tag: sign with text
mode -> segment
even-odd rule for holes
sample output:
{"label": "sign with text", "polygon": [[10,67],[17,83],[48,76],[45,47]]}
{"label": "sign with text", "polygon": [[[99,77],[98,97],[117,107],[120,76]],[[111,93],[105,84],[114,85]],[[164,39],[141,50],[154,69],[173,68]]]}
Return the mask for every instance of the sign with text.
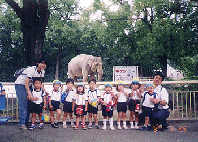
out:
{"label": "sign with text", "polygon": [[131,82],[133,78],[138,78],[138,66],[114,66],[113,69],[113,81],[116,81],[121,80],[127,82]]}

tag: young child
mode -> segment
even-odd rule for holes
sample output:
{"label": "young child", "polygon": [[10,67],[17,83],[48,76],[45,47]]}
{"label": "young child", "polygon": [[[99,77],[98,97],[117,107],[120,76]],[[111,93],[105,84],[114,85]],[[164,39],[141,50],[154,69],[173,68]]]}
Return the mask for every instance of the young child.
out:
{"label": "young child", "polygon": [[[33,130],[35,128],[36,114],[38,114],[40,122],[40,126],[39,124],[38,128],[41,129],[43,128],[43,124],[44,124],[42,120],[42,109],[46,109],[46,97],[44,92],[45,91],[41,89],[42,83],[41,78],[37,77],[39,78],[34,78],[33,81],[33,87],[31,91],[33,97],[33,101],[31,101],[29,105],[30,111],[31,115],[32,113],[32,119],[31,117],[32,123],[31,127],[29,127],[29,130]],[[42,104],[44,103],[44,105]],[[43,105],[43,108],[42,106]]]}
{"label": "young child", "polygon": [[84,115],[88,114],[87,113],[88,105],[88,99],[86,94],[85,96],[84,89],[84,85],[82,84],[78,84],[76,90],[77,94],[76,92],[75,99],[75,107],[73,104],[74,111],[74,115],[76,115],[76,123],[75,130],[78,130],[79,128],[79,123],[81,117],[82,129],[85,130],[86,130],[85,121]]}
{"label": "young child", "polygon": [[119,92],[115,95],[115,99],[119,100],[118,101],[117,107],[118,115],[117,122],[119,131],[120,130],[123,128],[120,126],[120,119],[123,118],[123,127],[126,131],[128,128],[126,125],[126,119],[127,103],[127,99],[128,95],[124,90],[124,82],[122,81],[118,81],[116,85],[116,90]]}
{"label": "young child", "polygon": [[149,129],[148,125],[152,119],[152,117],[155,107],[156,109],[156,103],[157,105],[160,101],[159,97],[158,99],[158,95],[155,91],[154,93],[154,85],[152,84],[147,84],[146,87],[147,91],[146,92],[142,94],[143,100],[142,104],[143,106],[142,108],[144,116],[145,116],[145,123],[141,130],[144,131],[148,131]]}
{"label": "young child", "polygon": [[[139,80],[137,79],[133,79],[130,87],[131,91],[131,93],[129,95],[129,100],[128,104],[130,112],[130,119],[131,129],[138,129],[140,128],[136,125],[138,125],[138,120],[139,122],[138,116],[140,105],[141,92],[139,90],[140,85],[139,84]],[[133,115],[135,115],[135,127],[133,124]]]}
{"label": "young child", "polygon": [[[60,105],[61,97],[62,90],[60,89],[61,85],[61,82],[57,80],[54,80],[53,83],[53,89],[50,93],[49,91],[49,104],[50,116],[51,126],[54,128],[58,128],[58,120],[60,119],[61,115],[61,110],[59,106]],[[55,112],[57,113],[56,118],[54,121],[54,116]]]}
{"label": "young child", "polygon": [[106,125],[107,117],[108,115],[110,126],[110,130],[114,130],[115,128],[113,126],[113,114],[114,98],[114,93],[112,91],[112,85],[110,84],[105,84],[105,92],[102,96],[101,94],[101,98],[100,101],[101,99],[102,111],[102,116],[104,117],[103,119],[103,123],[104,127],[103,125],[102,130],[106,130]]}
{"label": "young child", "polygon": [[98,103],[100,100],[100,95],[99,90],[95,89],[96,87],[96,80],[94,79],[92,79],[88,81],[89,86],[89,90],[86,92],[88,97],[88,108],[89,118],[89,122],[88,129],[91,129],[92,127],[92,115],[94,118],[95,124],[95,128],[98,129],[99,129],[98,122],[98,114],[97,116],[98,108]]}
{"label": "young child", "polygon": [[74,103],[75,91],[73,89],[74,84],[74,80],[69,78],[69,79],[66,80],[66,87],[67,87],[65,91],[62,94],[62,98],[61,100],[64,105],[63,108],[64,113],[63,118],[63,128],[67,128],[66,121],[67,115],[69,115],[71,123],[72,128],[73,127],[75,126],[73,121],[72,112],[73,114],[72,106],[73,106],[75,102]]}

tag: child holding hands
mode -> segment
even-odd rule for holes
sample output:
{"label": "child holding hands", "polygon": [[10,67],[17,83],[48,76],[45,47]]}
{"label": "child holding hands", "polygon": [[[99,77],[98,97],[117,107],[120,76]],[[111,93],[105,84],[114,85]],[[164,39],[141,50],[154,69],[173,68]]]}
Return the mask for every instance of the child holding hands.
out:
{"label": "child holding hands", "polygon": [[102,113],[103,118],[104,116],[103,121],[103,123],[104,127],[103,125],[102,130],[106,130],[106,125],[107,117],[109,118],[110,128],[110,130],[114,130],[115,128],[113,126],[113,113],[114,99],[114,95],[112,91],[112,85],[110,84],[105,84],[105,92],[101,97]]}
{"label": "child holding hands", "polygon": [[84,85],[82,84],[78,84],[76,90],[77,94],[76,92],[75,99],[75,106],[73,105],[72,107],[74,111],[74,115],[76,115],[76,123],[75,130],[78,130],[79,128],[79,123],[81,117],[82,126],[82,129],[85,130],[86,130],[85,121],[84,115],[88,114],[87,113],[88,105],[88,99],[86,94],[85,96],[84,89]]}
{"label": "child holding hands", "polygon": [[126,125],[126,119],[127,103],[127,99],[128,95],[124,90],[124,82],[122,81],[118,81],[116,86],[116,90],[119,92],[115,95],[115,97],[118,101],[117,107],[118,115],[117,122],[119,131],[120,130],[123,128],[120,126],[120,119],[123,118],[123,127],[126,131],[128,128]]}

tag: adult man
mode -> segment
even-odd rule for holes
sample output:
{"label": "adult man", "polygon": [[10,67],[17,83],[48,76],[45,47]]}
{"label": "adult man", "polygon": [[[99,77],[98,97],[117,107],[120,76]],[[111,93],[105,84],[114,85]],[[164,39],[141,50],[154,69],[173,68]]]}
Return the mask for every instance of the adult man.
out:
{"label": "adult man", "polygon": [[[29,100],[37,99],[32,97],[34,96],[32,95],[29,87],[33,84],[32,83],[33,78],[38,77],[40,77],[44,82],[44,77],[46,65],[45,61],[41,60],[39,61],[38,61],[36,66],[27,67],[16,80],[15,83],[15,88],[18,99],[19,109],[19,124],[18,124],[20,129],[23,130],[27,129],[25,125],[25,121],[27,114],[27,95]],[[42,89],[47,93],[44,88],[42,84]]]}
{"label": "adult man", "polygon": [[169,95],[167,91],[164,87],[161,86],[162,82],[163,81],[165,77],[163,73],[159,71],[156,71],[153,76],[153,84],[155,85],[155,89],[154,90],[158,95],[159,99],[160,97],[160,102],[158,106],[158,110],[153,116],[153,120],[155,124],[162,124],[162,130],[167,130],[167,129],[169,125],[166,120],[169,116],[169,112],[168,107],[169,109],[168,103],[169,99]]}

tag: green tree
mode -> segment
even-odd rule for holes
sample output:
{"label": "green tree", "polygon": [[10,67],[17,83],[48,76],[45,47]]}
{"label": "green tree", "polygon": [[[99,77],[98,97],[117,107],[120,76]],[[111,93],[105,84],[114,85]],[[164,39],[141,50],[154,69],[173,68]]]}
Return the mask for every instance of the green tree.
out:
{"label": "green tree", "polygon": [[21,21],[21,30],[23,33],[23,45],[24,45],[27,64],[28,65],[35,65],[35,64],[39,58],[40,59],[42,55],[42,48],[44,40],[45,34],[46,26],[48,22],[49,14],[50,14],[48,8],[48,0],[23,0],[23,7],[20,7],[18,3],[13,0],[5,0],[8,4],[14,10]]}

